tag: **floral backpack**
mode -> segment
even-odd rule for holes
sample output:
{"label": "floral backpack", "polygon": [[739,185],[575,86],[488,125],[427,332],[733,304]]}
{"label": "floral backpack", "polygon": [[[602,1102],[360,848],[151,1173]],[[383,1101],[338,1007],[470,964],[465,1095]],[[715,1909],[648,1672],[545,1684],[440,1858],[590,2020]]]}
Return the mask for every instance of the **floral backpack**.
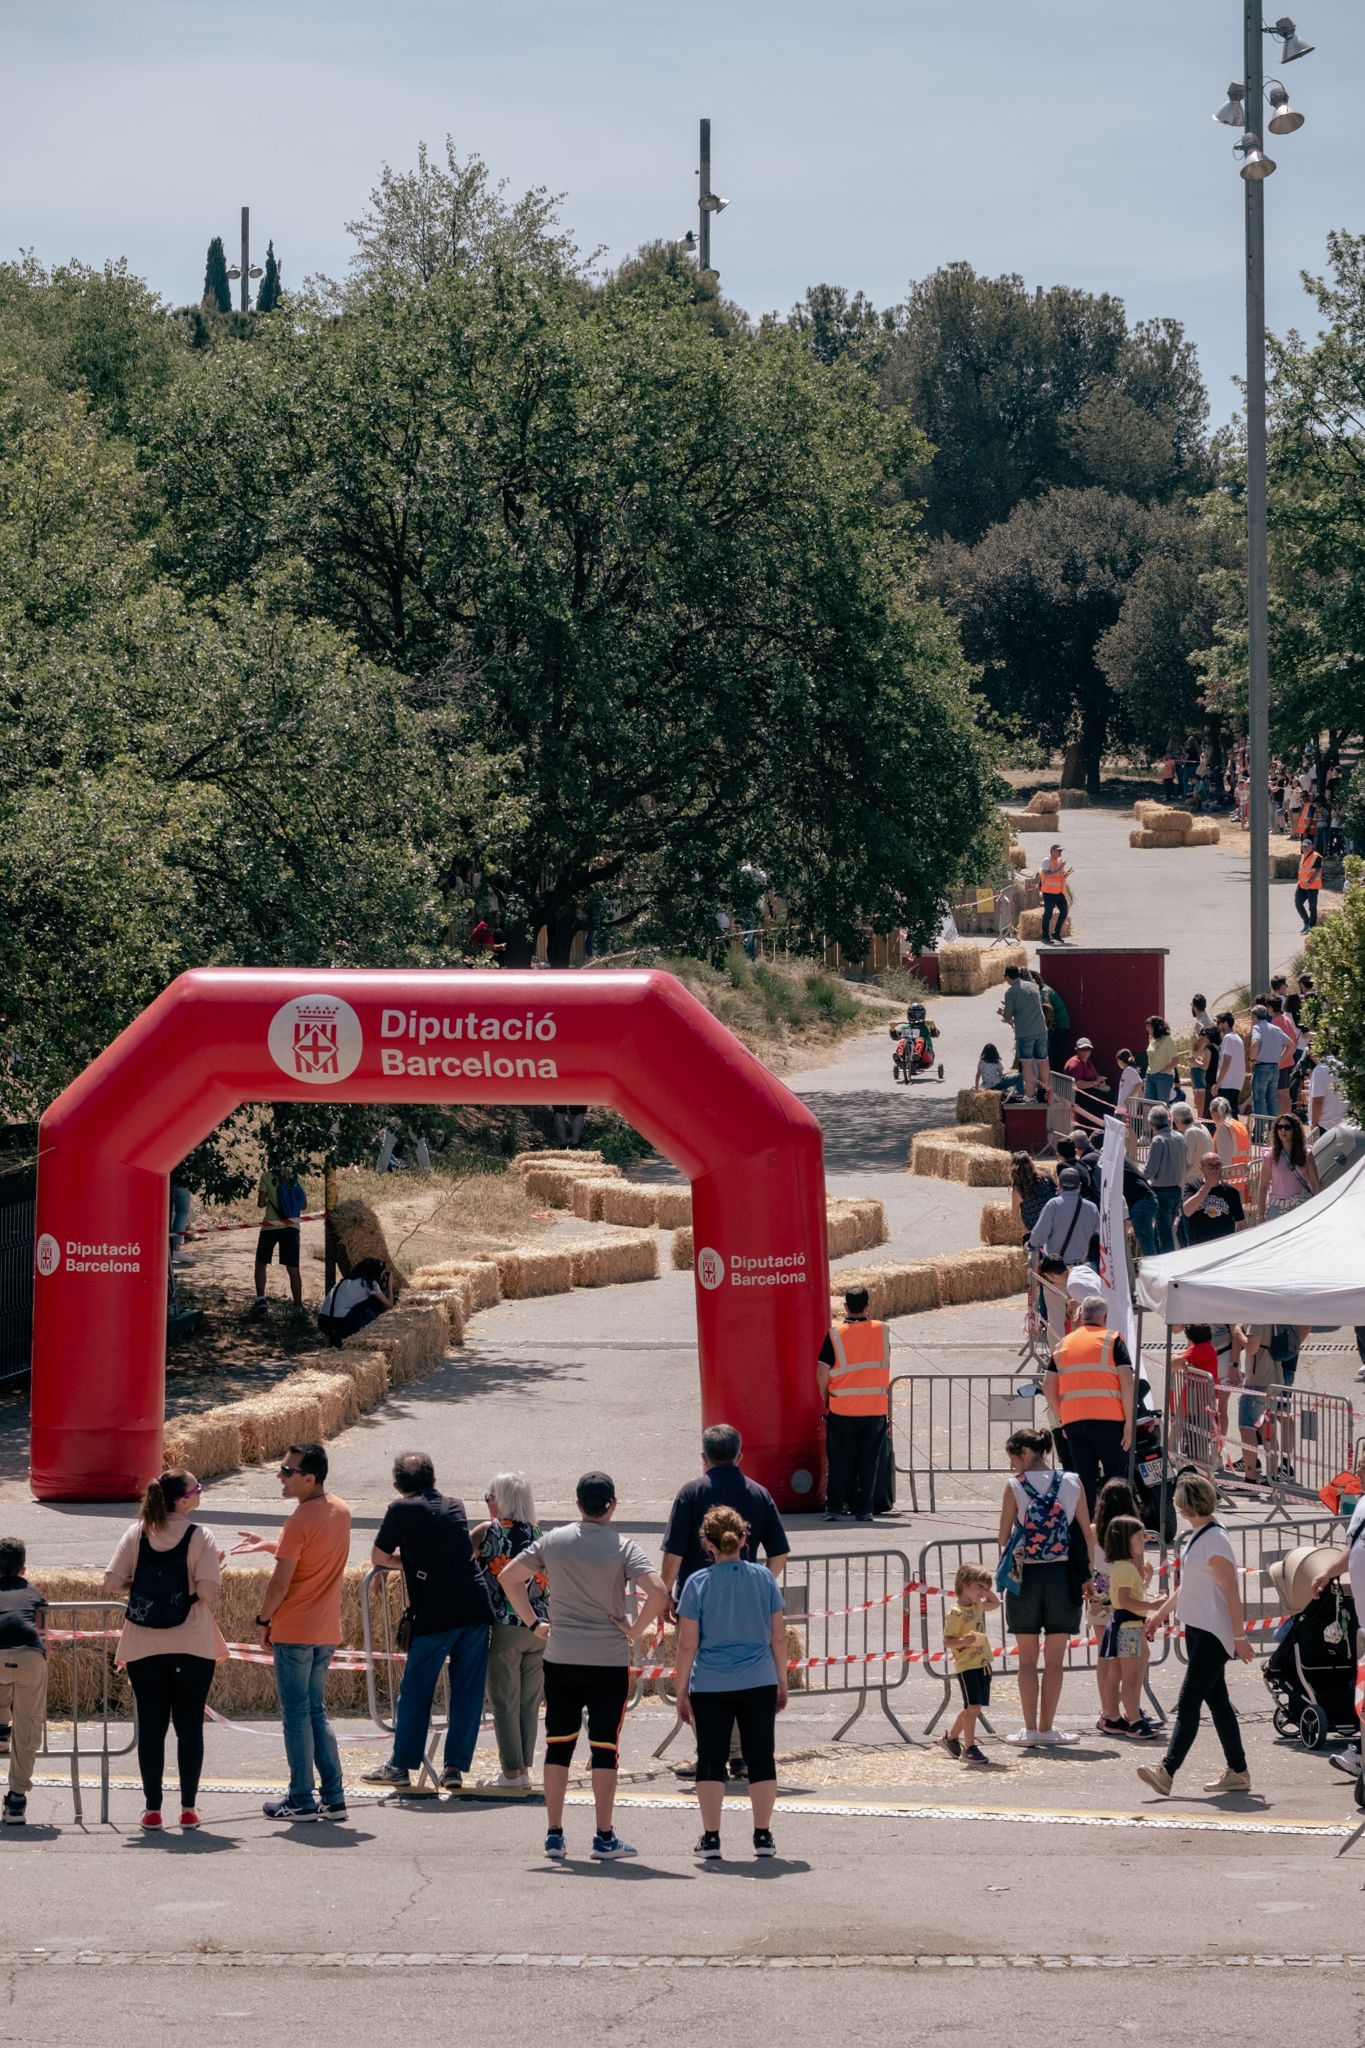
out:
{"label": "floral backpack", "polygon": [[1058,1498],[1063,1474],[1054,1471],[1047,1493],[1039,1493],[1029,1482],[1027,1476],[1021,1475],[1017,1483],[1029,1497],[1030,1503],[1022,1523],[1022,1532],[1015,1555],[1016,1564],[1066,1561],[1069,1555],[1070,1517]]}

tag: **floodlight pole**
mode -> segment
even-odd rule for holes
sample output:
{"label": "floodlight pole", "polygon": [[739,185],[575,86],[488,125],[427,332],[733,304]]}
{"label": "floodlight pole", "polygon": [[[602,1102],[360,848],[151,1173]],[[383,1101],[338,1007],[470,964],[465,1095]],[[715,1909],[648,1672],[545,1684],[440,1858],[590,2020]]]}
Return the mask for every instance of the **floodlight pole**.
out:
{"label": "floodlight pole", "polygon": [[[1248,713],[1250,804],[1250,985],[1253,997],[1268,988],[1271,969],[1269,935],[1269,766],[1267,449],[1266,435],[1264,180],[1244,179],[1246,270]],[[1264,117],[1261,0],[1244,0],[1244,67],[1246,126],[1260,136]]]}
{"label": "floodlight pole", "polygon": [[710,246],[712,210],[708,204],[711,194],[711,123],[709,118],[701,118],[699,126],[699,207],[698,272],[705,273],[711,270]]}
{"label": "floodlight pole", "polygon": [[240,309],[244,314],[250,310],[249,216],[249,206],[242,206],[241,213]]}

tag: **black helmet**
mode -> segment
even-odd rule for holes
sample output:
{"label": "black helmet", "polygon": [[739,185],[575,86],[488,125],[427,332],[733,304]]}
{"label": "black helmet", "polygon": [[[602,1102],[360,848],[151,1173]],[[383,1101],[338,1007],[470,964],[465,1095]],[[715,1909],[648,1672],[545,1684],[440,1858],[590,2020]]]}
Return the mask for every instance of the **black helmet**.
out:
{"label": "black helmet", "polygon": [[908,1006],[907,1011],[907,1016],[910,1022],[922,1022],[926,1015],[925,1006],[921,1003],[915,1003]]}

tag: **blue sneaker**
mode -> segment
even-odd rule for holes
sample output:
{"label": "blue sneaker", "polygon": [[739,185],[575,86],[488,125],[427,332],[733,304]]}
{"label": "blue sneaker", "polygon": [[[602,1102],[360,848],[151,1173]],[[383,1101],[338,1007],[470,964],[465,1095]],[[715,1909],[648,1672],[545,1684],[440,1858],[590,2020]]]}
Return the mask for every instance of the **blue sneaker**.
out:
{"label": "blue sneaker", "polygon": [[545,1841],[545,1853],[547,1857],[556,1860],[563,1860],[566,1855],[565,1837],[562,1829],[550,1829],[547,1833]]}
{"label": "blue sneaker", "polygon": [[591,1850],[592,1857],[597,1860],[614,1860],[636,1856],[637,1851],[633,1846],[623,1842],[614,1830],[607,1833],[598,1832],[594,1835]]}
{"label": "blue sneaker", "polygon": [[266,1817],[276,1819],[317,1821],[321,1816],[317,1805],[297,1803],[286,1795],[264,1802],[262,1810]]}

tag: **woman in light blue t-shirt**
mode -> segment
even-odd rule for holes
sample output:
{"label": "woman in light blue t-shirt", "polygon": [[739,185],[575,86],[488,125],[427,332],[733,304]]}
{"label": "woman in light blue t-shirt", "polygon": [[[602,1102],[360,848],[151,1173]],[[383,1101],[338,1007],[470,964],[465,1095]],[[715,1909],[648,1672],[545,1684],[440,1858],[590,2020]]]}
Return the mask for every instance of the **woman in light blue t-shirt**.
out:
{"label": "woman in light blue t-shirt", "polygon": [[704,1547],[715,1563],[688,1578],[678,1604],[677,1695],[680,1718],[695,1726],[698,1750],[696,1786],[703,1827],[696,1854],[705,1861],[721,1857],[720,1828],[732,1728],[737,1724],[748,1773],[755,1855],[771,1857],[776,1853],[770,1826],[776,1796],[775,1715],[786,1707],[788,1695],[784,1595],[769,1570],[740,1558],[749,1530],[734,1508],[716,1507],[705,1516],[701,1531]]}

